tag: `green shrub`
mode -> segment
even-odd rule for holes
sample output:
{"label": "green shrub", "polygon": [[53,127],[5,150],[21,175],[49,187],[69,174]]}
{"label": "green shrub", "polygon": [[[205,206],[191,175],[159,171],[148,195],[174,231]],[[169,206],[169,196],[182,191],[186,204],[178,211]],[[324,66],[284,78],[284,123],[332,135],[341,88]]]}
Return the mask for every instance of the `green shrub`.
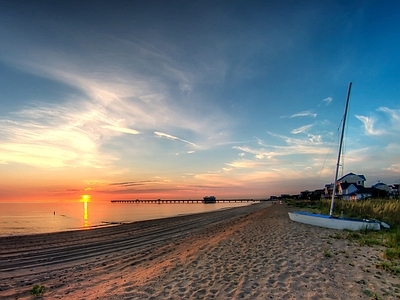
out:
{"label": "green shrub", "polygon": [[380,269],[384,270],[391,273],[395,275],[400,275],[400,267],[399,267],[395,264],[388,262],[383,262],[376,264],[376,267]]}
{"label": "green shrub", "polygon": [[395,229],[391,232],[391,233],[388,238],[388,246],[396,248],[399,248],[400,246],[400,227]]}
{"label": "green shrub", "polygon": [[384,253],[386,259],[393,260],[400,259],[400,248],[387,248]]}
{"label": "green shrub", "polygon": [[328,258],[333,256],[333,255],[328,249],[324,249],[324,256]]}
{"label": "green shrub", "polygon": [[40,286],[38,285],[34,285],[32,289],[30,290],[30,294],[34,296],[43,296],[45,293],[45,287],[41,285]]}
{"label": "green shrub", "polygon": [[349,232],[348,235],[348,239],[351,240],[357,240],[361,239],[361,234],[357,232]]}

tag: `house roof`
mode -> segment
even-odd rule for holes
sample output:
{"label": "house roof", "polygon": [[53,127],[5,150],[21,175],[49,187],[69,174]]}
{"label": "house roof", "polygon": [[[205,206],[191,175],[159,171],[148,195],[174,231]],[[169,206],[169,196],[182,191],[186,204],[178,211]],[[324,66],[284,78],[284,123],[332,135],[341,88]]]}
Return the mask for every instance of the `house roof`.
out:
{"label": "house roof", "polygon": [[340,181],[344,178],[348,176],[356,176],[360,177],[363,181],[366,181],[366,179],[364,175],[358,175],[351,172],[352,173],[349,173],[345,175],[338,179],[338,181]]}
{"label": "house roof", "polygon": [[372,186],[376,188],[378,187],[381,186],[388,186],[386,184],[379,182],[375,184]]}

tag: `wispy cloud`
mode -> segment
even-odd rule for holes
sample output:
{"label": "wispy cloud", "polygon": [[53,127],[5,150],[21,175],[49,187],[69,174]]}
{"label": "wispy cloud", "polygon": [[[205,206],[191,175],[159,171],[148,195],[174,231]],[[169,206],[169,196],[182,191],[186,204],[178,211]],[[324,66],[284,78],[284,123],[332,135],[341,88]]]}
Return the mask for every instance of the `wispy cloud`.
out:
{"label": "wispy cloud", "polygon": [[[9,162],[15,162],[37,166],[52,167],[75,166],[87,166],[100,167],[107,164],[111,161],[115,160],[112,155],[107,155],[99,153],[98,148],[103,132],[99,123],[104,123],[105,119],[101,110],[95,111],[81,102],[81,108],[77,109],[73,105],[64,107],[59,107],[52,105],[37,104],[34,106],[12,114],[12,119],[3,119],[0,123],[0,132],[3,138],[0,142],[0,147],[3,159]],[[80,110],[85,107],[84,111]]]}
{"label": "wispy cloud", "polygon": [[133,181],[123,182],[111,183],[108,185],[113,186],[117,186],[124,187],[133,186],[144,185],[150,183],[155,183],[159,181],[147,180],[143,180],[141,181]]}
{"label": "wispy cloud", "polygon": [[[230,122],[229,117],[215,107],[204,107],[200,105],[193,111],[175,101],[176,96],[172,95],[165,79],[155,76],[145,76],[124,67],[123,63],[114,63],[107,57],[101,63],[87,59],[84,64],[80,56],[69,56],[64,53],[41,48],[36,45],[30,45],[30,52],[25,56],[14,56],[10,54],[4,59],[8,64],[25,72],[56,81],[81,92],[80,96],[69,96],[54,100],[53,104],[43,101],[31,101],[23,109],[2,117],[0,124],[0,132],[2,136],[0,147],[6,154],[1,157],[2,164],[12,161],[42,166],[93,165],[99,166],[111,163],[119,159],[116,152],[105,155],[101,149],[120,133],[136,135],[162,127],[168,129],[183,129],[198,140],[204,148],[211,147],[229,140],[229,135],[227,129]],[[189,92],[192,87],[195,75],[179,69],[179,65],[163,56],[158,66],[164,74],[168,74],[168,80],[175,79],[179,84],[181,92]],[[155,130],[155,136],[183,142],[194,147],[199,145],[193,142]],[[193,117],[192,113],[198,115],[202,110],[211,111],[206,118]],[[29,149],[22,145],[32,145]],[[143,139],[150,138],[143,135]],[[38,157],[42,157],[39,162]]]}
{"label": "wispy cloud", "polygon": [[308,134],[308,139],[311,143],[315,145],[320,144],[322,144],[322,136],[320,135]]}
{"label": "wispy cloud", "polygon": [[179,138],[175,136],[172,136],[172,135],[160,132],[154,132],[155,135],[162,138],[167,138],[167,139],[180,141],[191,145],[195,147],[197,147],[197,145],[193,143],[183,139]]}
{"label": "wispy cloud", "polygon": [[382,112],[389,116],[389,120],[391,125],[391,129],[396,131],[400,131],[400,109],[390,109],[386,107],[381,107],[377,109],[378,112]]}
{"label": "wispy cloud", "polygon": [[327,106],[334,100],[332,99],[334,98],[328,97],[324,99],[320,102],[326,106]]}
{"label": "wispy cloud", "polygon": [[391,165],[386,169],[389,171],[395,173],[400,174],[400,163],[396,163]]}
{"label": "wispy cloud", "polygon": [[290,118],[301,117],[309,117],[316,118],[317,114],[310,111],[303,111],[298,113],[297,113],[290,116]]}
{"label": "wispy cloud", "polygon": [[294,134],[304,133],[305,132],[313,126],[312,124],[308,124],[310,125],[305,125],[298,128],[292,130],[291,133]]}
{"label": "wispy cloud", "polygon": [[[400,131],[400,109],[392,109],[385,107],[380,107],[375,111],[379,112],[370,114],[370,116],[366,116],[356,115],[356,118],[360,120],[363,123],[365,134],[374,136],[385,135],[397,135]],[[381,114],[378,113],[383,113],[383,118]]]}
{"label": "wispy cloud", "polygon": [[[282,176],[280,180],[286,176],[296,176],[294,172],[309,172],[314,175],[318,172],[322,172],[321,169],[326,161],[326,157],[330,150],[330,145],[323,143],[321,135],[307,133],[306,137],[294,138],[269,132],[271,137],[278,140],[273,143],[259,139],[256,146],[234,146],[233,149],[239,150],[239,158],[231,162],[227,162],[224,171],[233,174],[236,172],[243,172],[244,169],[250,169],[254,177],[270,176]],[[243,154],[245,154],[246,159],[244,159]],[[242,176],[246,175],[241,173]]]}
{"label": "wispy cloud", "polygon": [[272,135],[284,141],[286,145],[270,145],[260,140],[259,141],[260,148],[242,147],[237,146],[233,147],[233,148],[245,153],[253,154],[255,158],[264,158],[269,159],[279,157],[289,156],[294,155],[307,155],[311,154],[316,155],[322,155],[327,154],[329,149],[327,144],[322,143],[322,139],[319,135],[309,137],[308,135],[306,139],[297,139],[281,135],[274,134],[270,133]]}
{"label": "wispy cloud", "polygon": [[245,156],[245,152],[246,153],[254,155],[252,156],[258,159],[262,159],[266,158],[270,159],[277,155],[279,155],[277,152],[273,151],[267,151],[267,150],[263,148],[259,149],[249,148],[251,147],[239,146],[234,146],[233,149],[236,149],[242,151],[239,155],[241,157]]}
{"label": "wispy cloud", "polygon": [[229,163],[226,163],[226,165],[230,167],[242,169],[240,168],[250,169],[254,169],[255,167],[259,167],[266,164],[261,161],[247,160],[237,160]]}
{"label": "wispy cloud", "polygon": [[385,114],[383,118],[378,114],[374,113],[369,116],[356,115],[356,118],[360,120],[363,124],[364,130],[367,135],[373,136],[398,134],[400,130],[400,109],[390,109],[386,107],[381,107],[376,110],[376,112]]}
{"label": "wispy cloud", "polygon": [[355,115],[356,118],[360,120],[363,124],[365,132],[368,135],[379,135],[387,133],[383,130],[380,130],[375,128],[376,119],[373,116],[369,117],[357,115]]}
{"label": "wispy cloud", "polygon": [[127,128],[120,127],[108,125],[103,125],[102,128],[108,129],[119,132],[124,133],[126,133],[136,135],[140,133],[139,131]]}

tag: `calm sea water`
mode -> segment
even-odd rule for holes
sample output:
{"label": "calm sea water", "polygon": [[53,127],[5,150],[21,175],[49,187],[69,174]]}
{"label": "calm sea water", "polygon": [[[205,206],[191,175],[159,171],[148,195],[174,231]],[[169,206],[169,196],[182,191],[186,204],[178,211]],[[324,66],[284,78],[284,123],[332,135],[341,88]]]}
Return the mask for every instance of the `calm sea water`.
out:
{"label": "calm sea water", "polygon": [[187,214],[198,213],[227,208],[248,205],[247,203],[227,203],[205,204],[201,203],[179,204],[135,204],[84,202],[78,202],[74,203],[0,203],[0,236],[18,235],[88,229],[103,226],[109,226],[116,223],[125,223],[137,221],[155,219]]}

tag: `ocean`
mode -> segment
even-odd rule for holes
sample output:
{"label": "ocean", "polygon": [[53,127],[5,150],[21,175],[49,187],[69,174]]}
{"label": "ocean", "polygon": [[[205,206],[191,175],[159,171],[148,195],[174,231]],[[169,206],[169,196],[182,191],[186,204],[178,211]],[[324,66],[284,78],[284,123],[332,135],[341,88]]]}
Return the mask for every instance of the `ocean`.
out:
{"label": "ocean", "polygon": [[91,201],[93,202],[58,202],[36,203],[27,202],[21,203],[0,203],[0,236],[20,235],[89,229],[104,226],[110,226],[137,221],[156,219],[188,214],[199,213],[228,208],[249,205],[249,203],[217,203],[213,204],[193,203],[160,204],[152,203],[122,203],[100,202]]}

